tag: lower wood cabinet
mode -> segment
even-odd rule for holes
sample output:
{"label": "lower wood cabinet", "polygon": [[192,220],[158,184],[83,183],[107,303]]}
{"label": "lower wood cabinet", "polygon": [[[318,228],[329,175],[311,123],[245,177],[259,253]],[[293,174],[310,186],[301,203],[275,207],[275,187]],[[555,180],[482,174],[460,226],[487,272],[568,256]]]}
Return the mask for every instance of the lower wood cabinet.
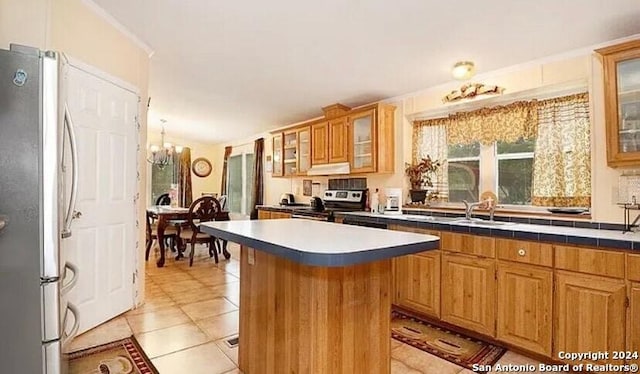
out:
{"label": "lower wood cabinet", "polygon": [[444,253],[442,256],[441,311],[442,320],[495,338],[496,292],[496,281],[495,277],[496,267],[495,260],[462,255]]}
{"label": "lower wood cabinet", "polygon": [[440,251],[430,251],[417,255],[410,255],[394,258],[395,290],[394,300],[396,304],[407,307],[416,311],[438,318],[440,317]]}
{"label": "lower wood cabinet", "polygon": [[518,264],[500,261],[498,267],[497,286],[498,290],[497,303],[497,338],[522,348],[548,356],[552,354],[553,270],[524,264]]}
{"label": "lower wood cabinet", "polygon": [[[625,351],[626,315],[626,285],[624,281],[597,276],[587,275],[563,271],[557,271],[556,278],[556,292],[555,299],[557,318],[557,323],[555,337],[555,354],[561,351],[568,352],[604,352]],[[622,360],[613,360],[611,356],[608,360],[597,361],[601,363],[622,363]]]}
{"label": "lower wood cabinet", "polygon": [[271,213],[272,212],[260,209],[258,211],[258,219],[261,220],[266,219],[270,219],[271,217]]}
{"label": "lower wood cabinet", "polygon": [[287,218],[291,218],[291,213],[282,212],[270,211],[259,209],[258,212],[258,219],[276,219]]}
{"label": "lower wood cabinet", "polygon": [[[627,351],[640,353],[640,283],[630,283],[630,311],[628,325],[629,327],[627,335],[628,339],[628,347]],[[640,364],[640,358],[630,360],[631,363]]]}
{"label": "lower wood cabinet", "polygon": [[276,219],[291,218],[292,214],[291,213],[279,212],[271,212],[271,219]]}

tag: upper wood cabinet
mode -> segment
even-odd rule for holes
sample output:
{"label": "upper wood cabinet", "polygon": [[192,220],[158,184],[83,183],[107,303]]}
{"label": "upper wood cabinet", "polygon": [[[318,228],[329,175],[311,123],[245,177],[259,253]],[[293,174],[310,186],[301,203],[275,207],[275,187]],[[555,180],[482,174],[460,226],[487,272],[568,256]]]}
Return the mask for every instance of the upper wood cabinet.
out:
{"label": "upper wood cabinet", "polygon": [[311,158],[310,145],[310,126],[288,130],[283,133],[283,175],[288,176],[305,175],[310,166]]}
{"label": "upper wood cabinet", "polygon": [[298,159],[298,154],[297,149],[298,145],[297,138],[297,131],[295,130],[284,131],[283,138],[283,176],[292,176],[296,175],[298,171],[297,167]]}
{"label": "upper wood cabinet", "polygon": [[279,134],[274,134],[272,140],[272,152],[273,172],[273,176],[283,176],[283,134],[281,133]]}
{"label": "upper wood cabinet", "polygon": [[299,175],[305,175],[309,169],[311,165],[311,138],[310,127],[306,126],[297,130],[297,142],[298,140],[297,149],[298,162],[297,166]]}
{"label": "upper wood cabinet", "polygon": [[311,161],[312,165],[320,164],[324,164],[328,163],[329,158],[328,153],[328,149],[329,127],[328,120],[324,122],[316,123],[311,126]]}
{"label": "upper wood cabinet", "polygon": [[328,122],[328,132],[329,136],[328,151],[328,162],[330,163],[349,162],[348,149],[348,117],[341,117],[339,118],[333,119]]}
{"label": "upper wood cabinet", "polygon": [[[395,107],[391,105],[379,103],[352,110],[344,105],[336,104],[323,108],[325,114],[324,118],[315,120],[274,133],[274,143],[277,136],[284,136],[284,148],[278,152],[284,152],[282,172],[276,173],[279,169],[274,168],[274,176],[283,176],[306,175],[311,166],[338,163],[349,163],[351,174],[362,173],[393,173],[395,169],[395,129],[394,125]],[[295,147],[289,141],[294,138],[298,141]],[[309,139],[308,148],[302,139]],[[274,165],[277,149],[274,145]],[[295,148],[296,157],[292,154]]]}
{"label": "upper wood cabinet", "polygon": [[607,158],[609,166],[614,167],[640,165],[640,81],[636,78],[640,73],[640,40],[636,40],[596,50],[602,58],[604,73],[605,107],[607,143]]}

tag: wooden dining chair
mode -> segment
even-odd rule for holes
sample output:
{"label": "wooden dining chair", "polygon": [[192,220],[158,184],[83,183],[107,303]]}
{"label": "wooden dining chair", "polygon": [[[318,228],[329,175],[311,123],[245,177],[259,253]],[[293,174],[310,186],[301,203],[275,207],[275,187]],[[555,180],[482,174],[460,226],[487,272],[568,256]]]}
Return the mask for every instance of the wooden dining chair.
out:
{"label": "wooden dining chair", "polygon": [[201,243],[205,243],[209,245],[209,253],[210,257],[214,257],[216,263],[219,263],[218,254],[218,249],[216,243],[216,238],[206,233],[200,231],[197,225],[203,222],[213,221],[221,210],[218,200],[210,196],[204,196],[194,200],[189,209],[188,218],[188,226],[183,228],[180,233],[180,237],[183,242],[190,244],[191,248],[189,256],[189,266],[193,265],[194,252],[195,248],[195,244]]}
{"label": "wooden dining chair", "polygon": [[[146,262],[149,258],[149,255],[153,242],[157,240],[157,224],[153,216],[150,212],[146,212],[146,247],[145,258]],[[170,246],[173,251],[176,251],[175,246],[177,241],[178,235],[178,229],[174,226],[168,225],[164,231],[164,239],[170,239]]]}
{"label": "wooden dining chair", "polygon": [[160,206],[161,205],[170,205],[171,203],[171,199],[168,193],[164,193],[157,198],[155,204],[156,205]]}

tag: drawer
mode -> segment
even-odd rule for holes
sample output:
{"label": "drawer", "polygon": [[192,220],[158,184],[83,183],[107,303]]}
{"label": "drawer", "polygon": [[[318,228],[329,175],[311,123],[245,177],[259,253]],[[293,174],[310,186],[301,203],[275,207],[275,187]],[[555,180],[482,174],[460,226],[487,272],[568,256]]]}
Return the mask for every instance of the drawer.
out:
{"label": "drawer", "polygon": [[625,253],[589,248],[555,245],[555,268],[591,274],[619,278],[625,278]]}
{"label": "drawer", "polygon": [[443,250],[480,256],[490,258],[495,258],[495,238],[445,232],[441,232],[441,239],[440,248]]}
{"label": "drawer", "polygon": [[[441,233],[438,231],[430,230],[421,228],[405,226],[393,224],[388,226],[388,229],[398,231],[409,232],[423,234],[431,235],[440,237]],[[432,257],[437,252],[439,257],[439,251],[430,250],[430,251],[415,253],[415,255],[428,257]]]}
{"label": "drawer", "polygon": [[549,267],[553,267],[553,246],[549,244],[534,242],[516,240],[502,239],[496,239],[497,257],[502,260],[531,264]]}
{"label": "drawer", "polygon": [[640,281],[640,255],[636,255],[628,254],[627,261],[627,279],[634,281]]}

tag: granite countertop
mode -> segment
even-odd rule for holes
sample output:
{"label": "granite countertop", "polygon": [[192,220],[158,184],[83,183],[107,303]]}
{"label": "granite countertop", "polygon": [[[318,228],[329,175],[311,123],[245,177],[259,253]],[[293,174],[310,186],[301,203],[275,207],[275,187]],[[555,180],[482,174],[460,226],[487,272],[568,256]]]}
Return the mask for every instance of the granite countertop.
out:
{"label": "granite countertop", "polygon": [[403,232],[395,232],[386,230],[309,220],[281,219],[271,220],[215,221],[201,224],[201,230],[216,237],[234,242],[300,263],[313,266],[345,266],[375,261],[439,248],[439,238],[435,236]]}
{"label": "granite countertop", "polygon": [[401,224],[429,229],[473,234],[525,240],[534,240],[559,243],[632,250],[640,250],[640,233],[632,232],[624,233],[620,230],[610,230],[549,225],[529,224],[510,222],[499,222],[495,224],[487,223],[478,223],[458,222],[465,217],[445,217],[411,214],[377,214],[365,212],[343,212],[335,215],[357,220]]}

